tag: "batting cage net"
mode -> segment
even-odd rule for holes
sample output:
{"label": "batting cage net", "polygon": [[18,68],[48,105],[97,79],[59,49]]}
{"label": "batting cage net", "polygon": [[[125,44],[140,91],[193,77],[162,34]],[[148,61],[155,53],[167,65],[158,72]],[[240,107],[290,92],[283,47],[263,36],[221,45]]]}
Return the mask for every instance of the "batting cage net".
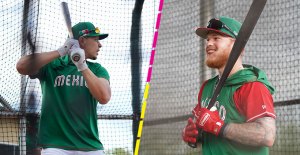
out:
{"label": "batting cage net", "polygon": [[[184,155],[201,154],[201,148],[194,149],[185,144],[181,138],[181,132],[186,125],[188,117],[192,116],[192,110],[197,103],[197,96],[202,82],[210,77],[215,76],[217,72],[211,69],[207,68],[204,62],[205,57],[203,40],[195,34],[196,27],[205,26],[211,18],[221,16],[227,16],[232,17],[242,22],[246,15],[252,2],[248,0],[190,0],[186,1],[178,0],[165,0],[164,5],[159,32],[150,88],[144,122],[143,133],[141,137],[140,154],[145,155],[152,154],[163,155]],[[289,1],[273,0],[269,0],[266,5],[256,26],[245,48],[244,63],[251,64],[264,70],[267,74],[269,80],[276,89],[274,96],[275,103],[277,132],[275,143],[270,149],[270,155],[298,155],[300,152],[300,122],[299,118],[300,114],[300,56],[299,52],[300,30],[297,25],[300,23],[300,12],[299,14],[300,1],[294,0]]]}
{"label": "batting cage net", "polygon": [[[88,1],[78,0],[67,1],[73,25],[83,21],[87,21],[91,22],[100,29],[100,33],[109,33],[108,39],[101,40],[102,47],[99,54],[98,59],[94,61],[99,63],[107,69],[110,75],[110,84],[112,92],[112,96],[110,102],[105,105],[98,105],[98,124],[100,140],[104,146],[106,154],[124,155],[133,154],[135,137],[137,125],[132,122],[138,122],[140,103],[145,85],[150,57],[158,5],[159,1],[127,0],[90,0]],[[42,96],[39,81],[36,79],[31,79],[27,76],[21,76],[16,69],[16,64],[20,57],[28,54],[46,52],[58,49],[63,45],[68,36],[68,32],[64,22],[60,3],[63,1],[57,0],[25,0],[21,1],[9,0],[0,0],[0,31],[1,35],[0,64],[0,147],[0,155],[20,155],[38,154],[36,134],[37,134],[41,105]],[[132,93],[134,88],[135,93]]]}

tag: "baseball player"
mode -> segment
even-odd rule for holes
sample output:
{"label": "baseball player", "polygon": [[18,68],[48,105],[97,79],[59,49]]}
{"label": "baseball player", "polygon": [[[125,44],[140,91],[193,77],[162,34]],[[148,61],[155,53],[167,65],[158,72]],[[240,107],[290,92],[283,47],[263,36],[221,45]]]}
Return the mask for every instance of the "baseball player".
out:
{"label": "baseball player", "polygon": [[198,103],[193,110],[194,120],[190,117],[186,126],[183,130],[182,135],[183,140],[191,146],[202,144],[203,155],[269,155],[269,148],[274,144],[276,130],[275,123],[275,115],[272,95],[274,90],[263,71],[253,66],[242,63],[242,53],[235,64],[218,97],[212,109],[208,111],[207,107],[216,85],[224,69],[237,35],[241,27],[241,23],[229,17],[212,18],[206,27],[201,27],[196,30],[196,34],[202,38],[206,39],[205,51],[206,53],[206,65],[211,68],[218,70],[219,75],[204,82],[201,87],[198,96]]}
{"label": "baseball player", "polygon": [[90,59],[95,60],[99,54],[99,50],[102,46],[99,41],[107,37],[109,34],[102,34],[99,29],[89,22],[81,22],[72,27],[74,39],[67,39],[64,45],[57,50],[31,55],[23,56],[18,62],[16,67],[19,73],[24,75],[28,75],[32,78],[39,78],[42,90],[42,105],[38,136],[38,145],[42,148],[41,155],[104,155],[103,146],[99,139],[97,123],[97,112],[96,107],[98,103],[105,104],[110,101],[111,93],[111,89],[109,83],[109,75],[106,69],[98,63],[86,61],[86,59]]}

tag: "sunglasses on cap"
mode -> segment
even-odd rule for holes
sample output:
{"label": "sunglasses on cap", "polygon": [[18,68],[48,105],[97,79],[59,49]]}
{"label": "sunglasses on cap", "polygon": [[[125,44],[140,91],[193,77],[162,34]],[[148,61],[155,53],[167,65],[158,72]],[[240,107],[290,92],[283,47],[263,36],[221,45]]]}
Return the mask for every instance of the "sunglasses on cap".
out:
{"label": "sunglasses on cap", "polygon": [[233,31],[225,24],[221,21],[217,19],[214,18],[210,20],[208,24],[207,28],[213,28],[211,29],[221,30],[219,29],[223,28],[229,31],[235,38],[237,37]]}
{"label": "sunglasses on cap", "polygon": [[90,30],[86,29],[79,32],[79,35],[82,36],[88,35],[89,33],[94,32],[98,34],[100,33],[100,29],[97,27],[94,29]]}

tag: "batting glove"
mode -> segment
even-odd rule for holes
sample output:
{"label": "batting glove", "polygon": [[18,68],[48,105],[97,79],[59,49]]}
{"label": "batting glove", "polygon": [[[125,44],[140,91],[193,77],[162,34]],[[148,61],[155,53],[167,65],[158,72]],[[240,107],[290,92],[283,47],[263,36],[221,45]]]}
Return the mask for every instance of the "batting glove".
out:
{"label": "batting glove", "polygon": [[189,144],[195,144],[197,141],[198,131],[196,125],[193,121],[192,118],[189,118],[188,120],[188,124],[186,126],[183,130],[182,133],[182,137],[183,141],[187,142]]}
{"label": "batting glove", "polygon": [[[197,104],[192,111],[193,114],[195,118],[198,118],[201,112],[200,111],[201,107],[200,104]],[[198,131],[197,144],[198,142],[201,143],[203,142],[203,133],[204,133],[203,129],[199,128],[198,127]],[[189,142],[189,146],[194,147],[192,148],[196,148],[196,144],[190,143]]]}
{"label": "batting glove", "polygon": [[213,134],[217,136],[223,136],[223,132],[225,128],[226,125],[222,119],[220,118],[219,113],[217,110],[211,111],[206,108],[200,108],[196,115],[194,116],[198,119],[196,119],[196,123],[197,127],[201,128],[202,130]]}
{"label": "batting glove", "polygon": [[69,38],[68,38],[65,42],[63,46],[62,46],[58,49],[57,50],[62,58],[64,56],[70,54],[70,50],[73,46],[74,49],[74,47],[78,47],[79,49],[79,45],[78,40],[73,39]]}
{"label": "batting glove", "polygon": [[70,54],[70,56],[72,61],[76,66],[78,70],[78,71],[82,71],[88,68],[87,63],[86,65],[85,53],[83,49],[79,48],[72,48]]}
{"label": "batting glove", "polygon": [[194,106],[194,110],[193,108],[192,112],[196,119],[197,118],[198,118],[200,114],[200,110],[201,108],[200,104],[197,104],[195,108]]}

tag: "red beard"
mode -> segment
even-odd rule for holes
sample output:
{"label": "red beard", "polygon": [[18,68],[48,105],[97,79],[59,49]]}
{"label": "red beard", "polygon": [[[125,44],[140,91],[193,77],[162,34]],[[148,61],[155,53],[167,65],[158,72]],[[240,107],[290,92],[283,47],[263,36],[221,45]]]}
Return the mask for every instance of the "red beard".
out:
{"label": "red beard", "polygon": [[225,66],[228,59],[229,55],[227,55],[227,54],[223,52],[219,54],[215,53],[218,54],[213,58],[206,58],[206,65],[211,68],[215,68],[217,69],[221,68]]}

